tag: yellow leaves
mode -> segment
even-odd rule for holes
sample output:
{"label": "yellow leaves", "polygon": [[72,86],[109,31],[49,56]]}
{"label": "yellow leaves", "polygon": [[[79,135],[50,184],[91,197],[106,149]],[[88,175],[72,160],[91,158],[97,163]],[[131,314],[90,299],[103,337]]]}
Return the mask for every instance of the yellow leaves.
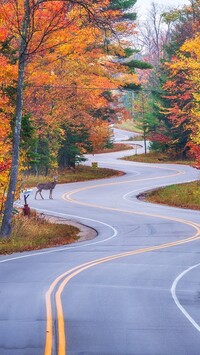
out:
{"label": "yellow leaves", "polygon": [[12,66],[4,56],[0,54],[0,83],[1,83],[6,86],[6,85],[10,85],[13,81],[17,79],[17,66],[13,65]]}
{"label": "yellow leaves", "polygon": [[124,84],[130,84],[135,83],[133,84],[139,85],[139,83],[138,76],[136,74],[132,73],[131,74],[129,73],[123,73],[125,74],[121,74],[121,82],[122,86]]}
{"label": "yellow leaves", "polygon": [[[191,81],[193,82],[195,89],[194,98],[196,94],[200,92],[200,34],[197,34],[196,37],[190,40],[186,41],[182,47],[182,51],[185,51],[190,54],[190,57],[185,57],[183,62],[184,66],[184,68],[188,70],[188,75]],[[197,95],[196,98],[198,99]]]}
{"label": "yellow leaves", "polygon": [[193,38],[186,40],[173,60],[172,63],[168,63],[168,68],[172,78],[166,83],[165,88],[167,90],[169,99],[174,100],[174,102],[168,113],[165,113],[173,123],[174,127],[178,126],[184,122],[184,129],[191,131],[190,138],[188,145],[193,153],[197,160],[200,159],[199,155],[200,133],[200,109],[199,105],[200,101],[200,34],[198,31]]}
{"label": "yellow leaves", "polygon": [[19,165],[19,173],[28,169],[27,164],[27,154],[28,148],[27,150],[23,149],[20,150]]}
{"label": "yellow leaves", "polygon": [[180,52],[177,57],[175,61],[175,62],[169,64],[169,68],[171,69],[182,70],[188,70],[192,74],[195,70],[195,76],[197,75],[199,80],[200,64],[200,35],[198,32],[195,37],[186,41],[185,42],[180,48]]}
{"label": "yellow leaves", "polygon": [[200,59],[200,35],[198,32],[195,37],[189,40],[185,41],[181,48],[181,51],[184,52],[184,51],[190,53],[192,57],[194,57],[196,59]]}
{"label": "yellow leaves", "polygon": [[[7,95],[5,91],[9,86],[13,86],[15,85],[15,81],[17,77],[17,69],[16,65],[14,65],[10,64],[7,58],[5,58],[1,53],[0,56],[0,88],[1,86],[0,93],[0,109],[1,113],[0,115],[0,119],[5,120],[5,115],[12,115],[14,112],[14,106],[11,104],[9,96]],[[7,125],[4,126],[7,127]]]}

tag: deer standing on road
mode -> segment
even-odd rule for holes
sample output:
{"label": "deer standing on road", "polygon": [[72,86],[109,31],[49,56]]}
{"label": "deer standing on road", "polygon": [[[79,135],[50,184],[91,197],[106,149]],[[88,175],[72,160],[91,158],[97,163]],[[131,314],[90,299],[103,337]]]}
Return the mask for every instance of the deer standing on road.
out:
{"label": "deer standing on road", "polygon": [[42,199],[44,199],[41,193],[43,189],[44,190],[50,190],[49,199],[53,199],[52,195],[52,191],[55,187],[57,182],[57,177],[54,177],[54,181],[53,182],[41,183],[37,184],[37,190],[35,194],[35,200],[39,191],[39,193]]}

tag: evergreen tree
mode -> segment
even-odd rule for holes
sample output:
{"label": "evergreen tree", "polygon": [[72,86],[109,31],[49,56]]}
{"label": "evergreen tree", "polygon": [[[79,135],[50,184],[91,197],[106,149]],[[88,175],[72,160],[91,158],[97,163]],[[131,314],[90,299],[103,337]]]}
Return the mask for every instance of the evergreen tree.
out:
{"label": "evergreen tree", "polygon": [[90,143],[88,140],[88,134],[87,129],[85,129],[83,125],[80,124],[75,127],[70,125],[63,127],[64,132],[64,136],[61,142],[60,148],[58,154],[58,163],[60,168],[67,168],[65,167],[72,168],[70,167],[75,168],[77,164],[81,162],[86,160],[83,155],[83,151],[84,152],[90,148]]}

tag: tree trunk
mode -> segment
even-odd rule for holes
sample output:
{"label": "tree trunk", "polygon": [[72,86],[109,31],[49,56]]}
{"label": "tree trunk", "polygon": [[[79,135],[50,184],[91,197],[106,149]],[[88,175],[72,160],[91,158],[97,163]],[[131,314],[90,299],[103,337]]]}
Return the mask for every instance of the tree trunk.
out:
{"label": "tree trunk", "polygon": [[143,134],[144,144],[145,156],[147,153],[147,148],[146,135],[146,131],[144,128]]}
{"label": "tree trunk", "polygon": [[16,188],[18,172],[19,160],[19,151],[20,139],[21,125],[23,105],[23,95],[24,77],[25,65],[27,58],[26,52],[27,50],[27,34],[29,26],[30,20],[30,7],[29,0],[25,0],[24,3],[24,19],[23,19],[21,36],[19,50],[18,78],[17,85],[16,113],[13,139],[12,152],[12,161],[10,177],[9,185],[8,190],[5,207],[3,219],[1,229],[1,237],[9,237],[11,233],[11,223],[15,192]]}

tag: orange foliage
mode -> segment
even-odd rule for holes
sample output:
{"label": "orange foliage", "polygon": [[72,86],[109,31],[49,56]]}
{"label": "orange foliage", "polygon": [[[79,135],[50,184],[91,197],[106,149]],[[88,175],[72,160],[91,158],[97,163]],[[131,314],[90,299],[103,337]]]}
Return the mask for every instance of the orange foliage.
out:
{"label": "orange foliage", "polygon": [[[11,103],[7,90],[8,87],[14,85],[14,82],[17,76],[16,66],[10,63],[8,59],[2,54],[0,54],[0,211],[2,208],[6,189],[7,189],[9,175],[11,163],[11,142],[9,137],[11,132],[10,125],[10,120],[12,116],[14,111],[14,107]],[[7,35],[7,31],[2,31],[0,38],[3,41]]]}
{"label": "orange foliage", "polygon": [[[27,70],[27,85],[25,93],[25,108],[27,112],[31,112],[37,126],[39,134],[45,134],[46,130],[52,130],[56,128],[62,134],[61,126],[66,123],[76,124],[77,120],[80,122],[84,122],[84,126],[90,130],[94,122],[101,124],[93,115],[93,111],[108,107],[109,103],[103,94],[105,90],[110,90],[115,89],[125,82],[137,81],[137,77],[132,74],[127,74],[127,68],[123,68],[110,57],[106,55],[102,52],[102,33],[100,29],[95,29],[88,24],[87,26],[80,26],[83,20],[79,15],[75,8],[70,16],[73,20],[68,26],[67,37],[64,29],[59,31],[59,36],[53,37],[47,42],[47,46],[51,45],[54,49],[50,51],[44,50],[34,55],[34,61],[30,61]],[[119,70],[124,71],[123,75],[119,77]],[[59,47],[55,46],[59,41]]]}
{"label": "orange foliage", "polygon": [[[28,34],[27,51],[28,58],[25,70],[25,93],[23,114],[31,113],[37,130],[37,134],[50,137],[55,144],[51,144],[55,154],[58,147],[56,143],[58,136],[62,134],[62,125],[80,122],[89,130],[94,147],[101,143],[108,134],[108,125],[100,120],[98,116],[93,115],[95,111],[106,110],[113,106],[103,93],[110,90],[115,90],[125,82],[137,82],[136,74],[131,74],[128,69],[116,62],[112,56],[108,56],[103,49],[104,33],[101,29],[104,25],[108,35],[112,38],[111,25],[122,34],[133,31],[134,26],[122,21],[115,21],[120,15],[119,11],[108,10],[109,0],[104,0],[100,2],[85,1],[86,7],[81,7],[79,2],[50,1],[36,2],[31,2],[31,13],[29,30]],[[0,12],[0,43],[9,38],[9,44],[13,54],[13,59],[18,60],[18,52],[20,36],[24,14],[23,0],[1,1]],[[15,107],[10,102],[10,98],[1,91],[0,100],[0,106],[3,111],[4,129],[1,133],[1,141],[8,146],[7,154],[10,152],[10,142],[8,138],[10,131],[9,120],[14,115]],[[0,83],[5,87],[14,86],[17,78],[17,65],[11,63],[8,56],[0,53]],[[118,46],[113,44],[113,53],[119,52],[123,53],[123,49],[126,45],[124,36],[124,45]],[[2,161],[2,169],[10,167],[6,162],[6,154]],[[93,25],[98,18],[99,27]],[[90,13],[89,21],[86,6]],[[119,108],[120,113],[123,109]]]}
{"label": "orange foliage", "polygon": [[105,144],[105,143],[108,139],[110,135],[110,130],[108,122],[102,121],[97,119],[92,126],[90,130],[90,140],[92,143],[92,150],[94,154],[104,148]]}
{"label": "orange foliage", "polygon": [[200,94],[199,96],[200,88],[199,66],[200,56],[200,34],[197,32],[193,38],[185,41],[176,57],[173,58],[173,62],[167,64],[168,69],[170,74],[170,78],[167,82],[164,87],[167,93],[165,97],[171,100],[171,107],[167,110],[165,112],[174,127],[178,127],[183,124],[183,129],[191,132],[187,144],[190,149],[190,153],[195,157],[197,166],[200,166],[200,113],[199,106]]}

